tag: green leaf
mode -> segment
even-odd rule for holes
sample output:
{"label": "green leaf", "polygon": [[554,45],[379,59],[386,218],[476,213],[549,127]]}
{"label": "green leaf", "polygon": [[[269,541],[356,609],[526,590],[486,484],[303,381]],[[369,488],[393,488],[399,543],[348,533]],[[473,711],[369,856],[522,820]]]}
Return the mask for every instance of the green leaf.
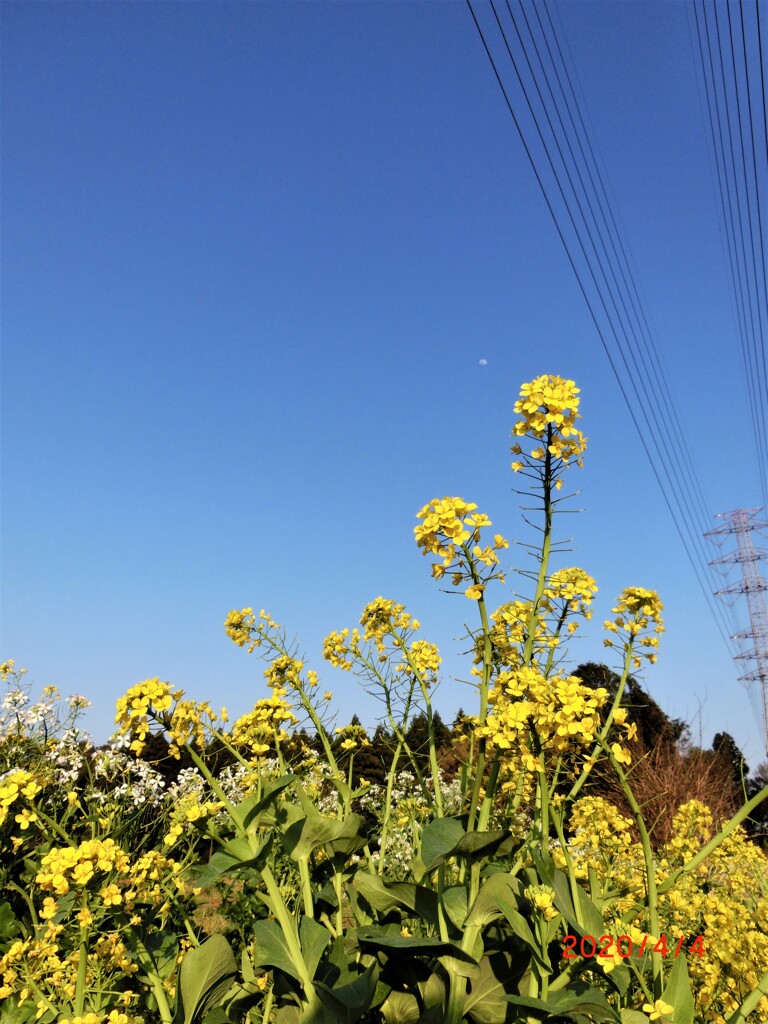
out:
{"label": "green leaf", "polygon": [[425,887],[409,883],[387,882],[379,877],[360,871],[353,880],[353,886],[374,909],[386,914],[392,910],[405,908],[418,915],[421,919],[438,926],[438,899],[435,892]]}
{"label": "green leaf", "polygon": [[294,963],[281,928],[273,919],[269,921],[256,921],[252,928],[253,941],[252,954],[252,960],[254,967],[272,967],[282,971],[297,981],[301,981],[297,966]]}
{"label": "green leaf", "polygon": [[459,842],[466,834],[465,830],[459,821],[455,818],[446,817],[433,820],[425,828],[422,834],[420,856],[428,873],[445,861],[455,850]]}
{"label": "green leaf", "polygon": [[222,877],[249,868],[259,871],[267,861],[271,848],[273,838],[271,834],[260,846],[256,846],[255,837],[239,837],[226,843],[223,848],[215,853],[207,865],[193,867],[190,872],[190,879],[195,887],[205,887],[210,885]]}
{"label": "green leaf", "polygon": [[488,855],[497,852],[500,846],[512,836],[508,830],[496,831],[470,832],[463,835],[454,848],[453,852],[458,855],[474,857],[479,854]]}
{"label": "green leaf", "polygon": [[525,996],[511,995],[506,997],[507,1001],[537,1012],[545,1017],[553,1016],[569,1018],[574,1021],[591,1020],[598,1024],[622,1024],[618,1013],[608,1002],[603,993],[598,990],[578,983],[552,994],[545,1000]]}
{"label": "green leaf", "polygon": [[10,902],[3,902],[0,906],[0,942],[4,943],[9,941],[17,935],[21,929],[21,924],[14,914]]}
{"label": "green leaf", "polygon": [[498,903],[503,915],[512,928],[513,932],[530,948],[535,958],[544,969],[549,971],[549,966],[542,958],[538,943],[527,921],[512,902],[499,896]]}
{"label": "green leaf", "polygon": [[619,1011],[622,1024],[649,1024],[649,1019],[647,1015],[639,1011],[628,1009],[621,1009]]}
{"label": "green leaf", "polygon": [[245,831],[280,795],[298,776],[292,775],[285,775],[265,785],[261,795],[254,793],[247,797],[230,812],[230,817]]}
{"label": "green leaf", "polygon": [[330,932],[322,925],[313,919],[303,915],[299,927],[299,936],[302,953],[309,977],[313,979],[324,951],[332,939]]}
{"label": "green leaf", "polygon": [[464,923],[464,927],[483,927],[503,915],[499,902],[500,897],[510,903],[520,891],[520,885],[517,879],[505,873],[496,873],[491,875],[483,882],[478,895]]}
{"label": "green leaf", "polygon": [[352,982],[331,987],[321,982],[316,983],[316,990],[324,1005],[334,1013],[336,1021],[340,1024],[353,1024],[370,1008],[376,988],[380,969],[378,963],[373,963],[363,973],[358,975]]}
{"label": "green leaf", "polygon": [[555,867],[551,857],[543,855],[540,851],[533,851],[533,859],[538,872],[543,881],[556,891],[555,906],[563,915],[576,933],[580,935],[591,935],[596,938],[607,933],[602,915],[583,889],[577,885],[577,895],[583,926],[579,925],[573,903],[568,876]]}
{"label": "green leaf", "polygon": [[465,886],[461,885],[451,886],[444,890],[442,897],[444,910],[447,916],[457,929],[461,930],[467,917],[467,913],[468,895]]}
{"label": "green leaf", "polygon": [[360,946],[368,946],[385,952],[391,955],[406,954],[410,957],[422,955],[432,957],[449,956],[465,962],[475,964],[474,959],[457,945],[432,937],[404,936],[373,927],[365,927],[357,930],[357,940]]}
{"label": "green leaf", "polygon": [[206,1013],[203,1019],[203,1024],[232,1024],[232,1019],[226,1011],[220,1007],[216,1007]]}
{"label": "green leaf", "polygon": [[[159,977],[164,980],[171,975],[176,967],[179,948],[179,943],[176,934],[172,932],[158,932],[148,935],[143,941],[143,947],[149,955]],[[132,945],[129,939],[129,949]]]}
{"label": "green leaf", "polygon": [[292,824],[284,833],[283,844],[288,854],[296,861],[307,859],[314,850],[330,843],[336,852],[352,852],[366,843],[361,833],[365,823],[360,815],[352,813],[342,820],[321,815],[313,808],[310,814]]}
{"label": "green leaf", "polygon": [[675,960],[661,997],[664,1002],[674,1007],[673,1017],[675,1024],[693,1024],[694,1018],[694,1001],[687,969],[687,961],[685,955],[681,953]]}
{"label": "green leaf", "polygon": [[184,957],[179,968],[177,1005],[173,1024],[190,1024],[201,1019],[207,1012],[217,1006],[230,987],[237,972],[237,964],[229,944],[223,936],[218,934],[210,937],[198,947],[190,950]]}
{"label": "green leaf", "polygon": [[381,1014],[386,1024],[416,1024],[419,1020],[419,1003],[413,994],[392,990],[380,1008]]}

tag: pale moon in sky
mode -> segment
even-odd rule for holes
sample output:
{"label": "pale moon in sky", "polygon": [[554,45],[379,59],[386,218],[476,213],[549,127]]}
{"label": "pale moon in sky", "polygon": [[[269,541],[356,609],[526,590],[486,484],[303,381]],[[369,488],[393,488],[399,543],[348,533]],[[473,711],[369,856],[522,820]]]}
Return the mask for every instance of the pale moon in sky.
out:
{"label": "pale moon in sky", "polygon": [[487,366],[487,361],[484,357],[479,360],[479,365],[485,367],[483,366]]}

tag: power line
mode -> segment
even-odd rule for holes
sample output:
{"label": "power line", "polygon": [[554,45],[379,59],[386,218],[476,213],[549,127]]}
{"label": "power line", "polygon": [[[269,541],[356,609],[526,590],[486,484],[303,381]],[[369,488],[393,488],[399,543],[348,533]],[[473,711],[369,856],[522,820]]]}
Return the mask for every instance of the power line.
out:
{"label": "power line", "polygon": [[[768,331],[768,300],[763,223],[752,98],[750,69],[744,19],[744,3],[740,1],[740,23],[742,35],[743,78],[737,61],[730,4],[726,3],[729,47],[733,84],[730,90],[726,78],[726,58],[718,4],[712,3],[713,17],[709,15],[706,0],[694,1],[693,7],[699,56],[706,94],[708,120],[723,222],[726,234],[728,259],[753,436],[758,460],[758,471],[764,502],[768,505],[768,368],[766,364],[766,335]],[[764,87],[758,4],[756,8],[760,79]],[[746,90],[747,133],[741,95]],[[754,181],[754,200],[747,167],[751,164]],[[763,120],[765,125],[765,97],[763,92]],[[748,148],[752,159],[746,158]]]}
{"label": "power line", "polygon": [[[611,212],[610,224],[602,212],[599,220],[574,152],[579,150],[599,211],[611,207],[604,187],[597,187],[598,175],[593,175],[566,95],[542,21],[538,23],[559,85],[572,130],[569,134],[539,49],[524,10],[522,14],[550,97],[548,106],[509,0],[506,5],[511,27],[515,30],[522,59],[516,57],[494,1],[490,0],[506,69],[512,67],[534,129],[528,136],[522,124],[492,48],[470,0],[466,1],[505,101],[553,221],[634,424],[695,575],[726,644],[730,645],[720,606],[712,602],[711,590],[701,578],[709,564],[701,540],[703,529],[694,526],[693,511],[703,512],[702,492],[688,457],[678,418],[673,417],[676,429],[671,431],[667,413],[674,405],[646,319],[642,313],[636,286],[629,287],[632,273]],[[662,407],[646,363],[653,365],[667,399]],[[534,89],[551,137],[549,142],[531,96]],[[536,161],[532,144],[537,136],[545,159]],[[565,63],[548,9],[549,23],[564,67]],[[552,119],[556,118],[568,152],[567,158]],[[548,167],[551,180],[548,188],[543,179]],[[580,109],[571,87],[573,108]],[[566,216],[556,209],[559,198]],[[520,70],[524,61],[529,75]],[[613,351],[617,350],[623,373]],[[584,126],[580,110],[578,120]]]}

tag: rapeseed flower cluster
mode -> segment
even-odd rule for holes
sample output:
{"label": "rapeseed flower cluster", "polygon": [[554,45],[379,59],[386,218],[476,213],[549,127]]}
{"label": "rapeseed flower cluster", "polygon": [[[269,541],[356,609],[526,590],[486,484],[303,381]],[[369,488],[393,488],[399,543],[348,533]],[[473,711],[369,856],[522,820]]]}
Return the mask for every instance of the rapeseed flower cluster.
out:
{"label": "rapeseed flower cluster", "polygon": [[[39,781],[29,771],[19,768],[9,772],[0,778],[0,826],[5,822],[12,806],[23,798],[30,802],[43,788]],[[23,830],[27,828],[31,822],[37,820],[37,814],[24,807],[16,817]]]}
{"label": "rapeseed flower cluster", "polygon": [[35,880],[42,890],[55,892],[60,897],[69,892],[71,888],[84,888],[100,873],[127,872],[130,866],[130,857],[110,838],[103,840],[94,839],[85,841],[77,847],[54,847],[43,856],[41,862],[41,869],[37,874]]}
{"label": "rapeseed flower cluster", "polygon": [[511,448],[513,454],[523,457],[521,461],[512,462],[514,472],[542,463],[548,454],[553,461],[551,468],[553,477],[564,467],[575,459],[579,467],[583,465],[582,455],[586,449],[586,440],[574,424],[579,417],[579,390],[573,381],[550,375],[543,375],[521,386],[519,400],[515,403],[514,412],[522,417],[513,427],[513,437],[530,437],[537,445],[529,451],[525,451],[520,443],[516,442]]}
{"label": "rapeseed flower cluster", "polygon": [[517,762],[528,771],[543,771],[542,752],[551,752],[557,755],[578,749],[594,742],[601,723],[600,712],[609,695],[607,689],[586,687],[578,677],[557,675],[547,678],[535,667],[522,666],[517,669],[500,673],[489,695],[491,713],[486,722],[478,725],[476,735],[487,738],[497,748],[509,752],[513,762]]}
{"label": "rapeseed flower cluster", "polygon": [[558,912],[554,906],[555,892],[549,885],[532,885],[525,888],[523,894],[544,917],[548,921],[558,916]]}
{"label": "rapeseed flower cluster", "polygon": [[261,646],[267,633],[279,631],[279,625],[262,609],[259,614],[259,623],[257,627],[252,607],[239,610],[233,610],[229,612],[225,620],[225,631],[232,641],[240,647],[248,646],[249,653]]}
{"label": "rapeseed flower cluster", "polygon": [[[573,634],[578,626],[575,615],[589,620],[593,614],[591,605],[598,588],[594,579],[582,569],[574,567],[556,571],[551,575],[544,588],[536,616],[533,616],[533,605],[531,601],[515,600],[500,606],[491,616],[490,637],[496,662],[501,666],[520,667],[532,620],[535,633],[532,646],[532,661],[560,645],[562,629],[567,621],[567,634]],[[482,637],[475,650],[475,663],[482,661]]]}
{"label": "rapeseed flower cluster", "polygon": [[350,630],[346,627],[339,631],[333,631],[324,639],[322,653],[323,658],[335,667],[345,671],[351,671],[355,658],[360,652],[361,634],[355,627],[350,638]]}
{"label": "rapeseed flower cluster", "polygon": [[[130,734],[133,738],[129,747],[140,756],[144,749],[152,722],[157,722],[170,735],[169,753],[178,760],[180,756],[180,747],[195,742],[200,749],[204,748],[206,740],[206,726],[216,721],[218,717],[212,710],[209,702],[197,702],[184,698],[186,692],[156,678],[143,681],[130,689],[117,701],[115,722],[119,726],[118,735]],[[227,714],[222,710],[222,718]]]}
{"label": "rapeseed flower cluster", "polygon": [[[543,601],[548,612],[557,614],[563,622],[567,616],[581,615],[587,621],[593,616],[591,606],[598,588],[595,580],[581,568],[572,567],[556,571],[549,578],[543,592]],[[568,633],[574,633],[578,625],[572,618],[568,625]]]}
{"label": "rapeseed flower cluster", "polygon": [[[483,596],[484,589],[492,579],[504,580],[504,575],[494,569],[500,563],[497,552],[508,547],[509,543],[500,534],[494,534],[492,545],[480,546],[481,530],[493,524],[486,514],[475,512],[477,505],[456,497],[434,498],[419,510],[416,517],[424,522],[414,528],[417,545],[423,549],[423,554],[434,554],[443,560],[432,565],[432,574],[436,580],[450,572],[452,585],[459,586],[464,582],[471,583],[464,593],[469,599],[478,600]],[[481,566],[491,569],[491,573],[483,572]]]}
{"label": "rapeseed flower cluster", "polygon": [[608,638],[603,640],[605,647],[619,647],[626,650],[631,646],[633,667],[640,669],[643,657],[653,664],[657,660],[656,650],[659,645],[659,637],[665,630],[662,617],[663,604],[655,591],[637,587],[627,587],[621,594],[617,604],[612,610],[615,618],[604,622],[604,628],[618,636],[623,635],[621,641]]}
{"label": "rapeseed flower cluster", "polygon": [[[647,952],[665,935],[671,956],[680,935],[687,950],[699,935],[701,951],[687,955],[697,1009],[697,1019],[704,1024],[725,1024],[768,969],[768,856],[740,828],[734,829],[698,868],[681,874],[672,886],[664,890],[666,880],[689,862],[714,835],[715,823],[710,809],[696,800],[682,804],[675,815],[669,839],[656,853],[656,884],[658,888],[659,935],[651,935],[642,905],[646,885],[644,860],[633,824],[612,803],[601,797],[583,797],[572,806],[568,847],[570,863],[579,881],[619,894],[604,907],[606,932],[613,935],[626,934],[632,939],[635,954],[643,947]],[[761,999],[755,1011],[755,1021],[768,1021],[768,997]],[[568,869],[565,854],[557,845],[552,851],[555,864],[562,870]],[[599,961],[606,972],[615,968],[613,961]]]}
{"label": "rapeseed flower cluster", "polygon": [[[258,700],[251,711],[237,719],[233,726],[230,739],[233,745],[248,749],[258,756],[266,754],[274,743],[281,743],[288,739],[288,733],[283,729],[284,724],[295,725],[299,721],[293,713],[291,704],[284,699],[287,692],[285,687],[276,686],[271,697]],[[290,670],[294,671],[296,665],[301,666],[301,662],[295,662]]]}

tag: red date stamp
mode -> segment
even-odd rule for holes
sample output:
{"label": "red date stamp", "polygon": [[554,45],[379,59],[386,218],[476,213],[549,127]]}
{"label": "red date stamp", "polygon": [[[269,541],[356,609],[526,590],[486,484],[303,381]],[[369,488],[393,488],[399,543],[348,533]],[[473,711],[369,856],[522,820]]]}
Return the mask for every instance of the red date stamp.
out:
{"label": "red date stamp", "polygon": [[644,934],[641,942],[634,942],[631,936],[625,934],[617,936],[603,935],[597,939],[589,934],[582,937],[567,934],[564,938],[563,959],[576,959],[580,956],[587,959],[594,957],[608,959],[613,959],[616,954],[624,960],[634,955],[641,957],[647,952],[660,954],[664,957],[671,956],[678,957],[682,951],[694,955],[703,956],[705,952],[702,935],[698,935],[684,951],[685,937],[681,936],[676,939],[663,935],[657,940],[649,942],[650,936]]}

